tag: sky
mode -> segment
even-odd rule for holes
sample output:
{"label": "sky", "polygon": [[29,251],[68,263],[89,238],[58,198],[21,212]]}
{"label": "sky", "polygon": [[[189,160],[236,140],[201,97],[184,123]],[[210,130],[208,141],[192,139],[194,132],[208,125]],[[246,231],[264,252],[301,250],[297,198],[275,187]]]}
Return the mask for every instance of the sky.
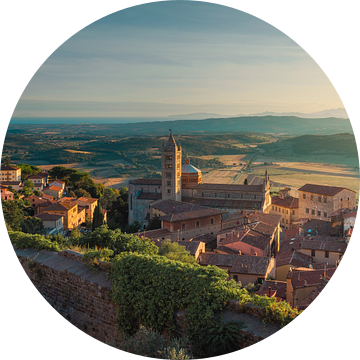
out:
{"label": "sky", "polygon": [[171,115],[195,113],[214,113],[227,116],[271,111],[276,112],[300,112],[307,113],[343,107],[341,100],[325,74],[306,52],[288,37],[272,26],[255,17],[235,9],[208,3],[179,1],[144,4],[114,13],[95,22],[77,33],[58,48],[42,65],[29,83],[16,106],[13,117],[165,117]]}

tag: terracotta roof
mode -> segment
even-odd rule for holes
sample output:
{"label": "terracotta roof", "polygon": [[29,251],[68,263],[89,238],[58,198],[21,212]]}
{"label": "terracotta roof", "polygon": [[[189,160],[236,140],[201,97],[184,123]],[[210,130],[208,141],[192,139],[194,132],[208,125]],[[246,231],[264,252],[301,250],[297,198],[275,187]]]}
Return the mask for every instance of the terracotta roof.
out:
{"label": "terracotta roof", "polygon": [[203,208],[180,213],[170,213],[166,215],[160,217],[160,221],[161,220],[172,223],[174,222],[183,221],[190,219],[194,219],[212,216],[218,215],[223,213],[225,211],[224,210],[209,208],[204,208],[206,207]]}
{"label": "terracotta roof", "polygon": [[60,180],[56,180],[58,179],[54,180],[53,179],[52,183],[56,182],[61,184],[65,184],[65,182]]}
{"label": "terracotta roof", "polygon": [[189,251],[191,255],[195,255],[199,248],[201,244],[201,241],[177,241],[177,242],[180,246],[184,246],[187,251]]}
{"label": "terracotta roof", "polygon": [[263,193],[263,185],[247,185],[227,184],[221,184],[205,183],[201,183],[196,186],[197,191],[198,190],[212,190],[235,191],[252,192],[256,192]]}
{"label": "terracotta roof", "polygon": [[76,204],[72,204],[68,202],[62,201],[64,202],[61,202],[55,203],[43,210],[44,212],[49,211],[67,211],[71,209],[76,206]]}
{"label": "terracotta roof", "polygon": [[343,216],[344,220],[346,218],[356,217],[357,215],[357,211],[355,210],[356,211],[352,211],[345,214]]}
{"label": "terracotta roof", "polygon": [[263,200],[237,200],[228,198],[226,199],[204,198],[198,197],[194,198],[182,196],[182,201],[196,204],[202,206],[214,207],[219,208],[232,208],[236,209],[257,210],[261,210],[263,202]]}
{"label": "terracotta roof", "polygon": [[292,284],[294,289],[302,288],[312,286],[317,286],[323,284],[323,278],[331,278],[337,268],[318,269],[320,270],[317,270],[300,268],[298,269],[293,269],[288,274],[287,278],[291,279]]}
{"label": "terracotta roof", "polygon": [[13,185],[17,186],[21,184],[21,181],[1,181],[2,184],[8,186],[13,186]]}
{"label": "terracotta roof", "polygon": [[331,222],[327,221],[312,219],[303,225],[302,228],[304,232],[304,235],[319,236],[330,236],[331,232]]}
{"label": "terracotta roof", "polygon": [[341,254],[345,253],[346,247],[347,249],[347,245],[346,243],[342,243],[338,241],[326,241],[308,240],[305,238],[301,243],[301,249],[326,251],[339,253]]}
{"label": "terracotta roof", "polygon": [[158,229],[150,230],[146,231],[146,230],[139,233],[136,233],[140,236],[151,239],[158,238],[167,237],[165,236],[171,234],[171,231],[166,228],[161,228],[163,229]]}
{"label": "terracotta roof", "polygon": [[62,215],[54,214],[44,213],[40,213],[42,214],[35,215],[34,217],[38,218],[44,221],[56,221],[63,217]]}
{"label": "terracotta roof", "polygon": [[44,191],[46,190],[50,190],[59,192],[62,191],[62,188],[61,188],[57,186],[52,186],[45,188]]}
{"label": "terracotta roof", "polygon": [[158,185],[158,186],[162,185],[162,179],[134,179],[129,181],[129,184],[140,185]]}
{"label": "terracotta roof", "polygon": [[213,253],[202,253],[199,258],[199,263],[202,265],[215,265],[221,267],[226,267],[230,268],[231,273],[247,274],[258,275],[265,275],[268,269],[270,264],[271,258],[265,257],[252,256],[236,255],[229,255]]}
{"label": "terracotta roof", "polygon": [[343,190],[348,190],[355,193],[355,191],[348,189],[344,187],[337,187],[321,185],[313,184],[307,184],[303,186],[297,191],[300,191],[317,194],[327,196],[334,196],[338,193]]}
{"label": "terracotta roof", "polygon": [[199,235],[193,238],[192,241],[200,241],[205,243],[206,244],[217,240],[217,236],[213,234],[201,234],[203,235]]}
{"label": "terracotta roof", "polygon": [[99,200],[96,198],[81,197],[75,200],[83,201],[88,203],[92,203],[91,204],[96,202]]}
{"label": "terracotta roof", "polygon": [[297,235],[294,236],[294,231],[287,230],[284,238],[280,246],[279,252],[277,254],[275,258],[276,262],[276,267],[292,264],[292,265],[297,266],[307,267],[311,261],[311,257],[306,256],[308,255],[303,256],[304,254],[299,255],[298,253],[295,254],[296,250],[300,249],[302,240],[303,240],[303,236]]}
{"label": "terracotta roof", "polygon": [[160,193],[151,193],[141,192],[137,199],[150,200],[158,200],[162,198],[162,194]]}
{"label": "terracotta roof", "polygon": [[265,280],[267,281],[264,281],[259,289],[259,291],[267,291],[270,286],[271,290],[275,290],[276,292],[276,297],[279,297],[283,299],[286,299],[286,294],[287,282],[285,281],[269,280]]}
{"label": "terracotta roof", "polygon": [[1,171],[11,171],[18,170],[21,168],[14,166],[9,166],[1,165]]}
{"label": "terracotta roof", "polygon": [[272,198],[272,205],[280,206],[283,207],[291,209],[298,208],[299,206],[299,199],[294,197],[290,196],[283,198],[278,197],[280,196],[276,196]]}

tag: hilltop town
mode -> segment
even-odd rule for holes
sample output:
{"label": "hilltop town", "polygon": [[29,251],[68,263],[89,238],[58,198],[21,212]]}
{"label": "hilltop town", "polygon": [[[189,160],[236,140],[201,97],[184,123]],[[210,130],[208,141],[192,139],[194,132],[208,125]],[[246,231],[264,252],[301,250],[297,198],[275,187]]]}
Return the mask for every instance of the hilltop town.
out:
{"label": "hilltop town", "polygon": [[[333,275],[345,252],[353,231],[357,210],[356,192],[348,188],[307,183],[297,189],[286,187],[280,188],[278,192],[272,192],[270,175],[266,170],[262,177],[253,177],[245,180],[243,184],[204,183],[201,170],[191,164],[191,158],[186,157],[183,162],[181,145],[171,133],[161,147],[161,178],[142,178],[129,180],[128,188],[116,189],[107,188],[91,179],[89,174],[60,166],[45,171],[35,166],[23,164],[13,165],[7,156],[1,168],[1,196],[6,225],[20,260],[33,254],[33,250],[20,250],[34,248],[40,251],[51,250],[70,258],[90,264],[92,269],[103,271],[106,262],[115,266],[114,260],[118,255],[135,253],[145,256],[162,256],[168,259],[209,269],[213,267],[224,270],[223,275],[229,285],[252,296],[251,302],[258,304],[259,299],[267,298],[270,303],[288,304],[281,323],[286,323],[297,314],[292,312],[305,310],[319,294]],[[90,334],[105,342],[106,338],[94,328]],[[35,260],[43,270],[41,256]],[[252,341],[246,340],[240,347],[248,346]],[[35,275],[34,282],[38,288],[40,282]],[[55,300],[47,293],[49,303]],[[235,296],[238,302],[244,294]]]}

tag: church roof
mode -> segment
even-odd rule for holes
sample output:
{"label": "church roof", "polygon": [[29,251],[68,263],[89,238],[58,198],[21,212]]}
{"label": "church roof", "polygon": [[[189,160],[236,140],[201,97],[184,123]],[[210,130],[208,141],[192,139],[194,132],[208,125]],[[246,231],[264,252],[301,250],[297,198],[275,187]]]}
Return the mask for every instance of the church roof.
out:
{"label": "church roof", "polygon": [[176,147],[176,143],[174,138],[172,134],[172,133],[171,131],[167,142],[164,146],[164,148],[171,148]]}
{"label": "church roof", "polygon": [[192,173],[201,173],[201,170],[197,169],[197,168],[190,164],[183,164],[181,169],[181,173],[191,174]]}

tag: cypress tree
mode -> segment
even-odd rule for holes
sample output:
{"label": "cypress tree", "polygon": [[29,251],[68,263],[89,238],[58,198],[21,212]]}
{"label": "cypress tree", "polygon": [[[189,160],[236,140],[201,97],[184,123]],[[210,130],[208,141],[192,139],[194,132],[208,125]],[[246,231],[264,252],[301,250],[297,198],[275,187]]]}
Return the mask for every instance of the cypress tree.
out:
{"label": "cypress tree", "polygon": [[92,229],[93,230],[94,230],[98,227],[104,224],[104,215],[102,212],[101,204],[99,203],[95,208],[93,216]]}

